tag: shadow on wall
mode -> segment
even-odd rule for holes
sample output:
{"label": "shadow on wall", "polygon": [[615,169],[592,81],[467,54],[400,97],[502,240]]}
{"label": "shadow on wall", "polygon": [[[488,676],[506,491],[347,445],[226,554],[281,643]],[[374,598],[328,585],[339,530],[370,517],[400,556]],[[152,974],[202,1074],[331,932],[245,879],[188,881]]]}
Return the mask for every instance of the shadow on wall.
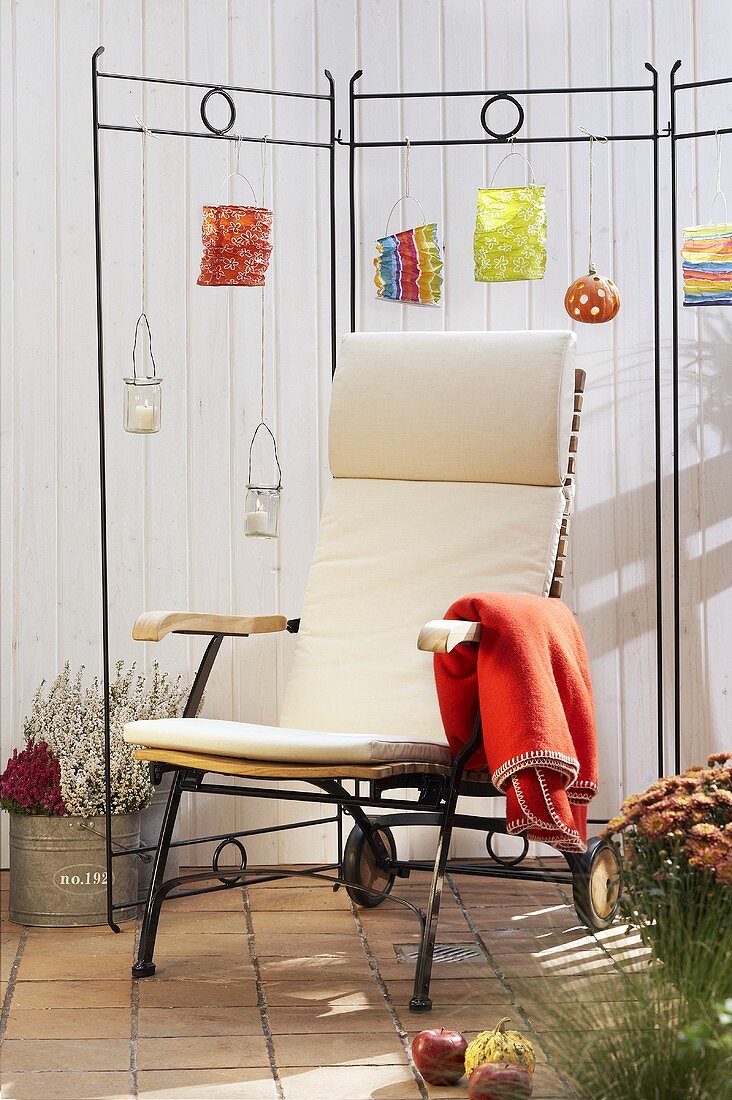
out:
{"label": "shadow on wall", "polygon": [[[711,429],[716,432],[716,445],[719,450],[732,447],[732,323],[703,316],[700,327],[703,335],[699,340],[685,339],[680,342],[680,382],[695,383],[700,401],[698,424],[705,430]],[[699,442],[693,426],[686,434],[686,440],[694,446]],[[729,482],[722,484],[723,491],[729,492]]]}
{"label": "shadow on wall", "polygon": [[[715,619],[709,636],[718,639],[724,611],[713,602],[732,587],[732,378],[732,343],[729,323],[703,318],[701,325],[705,339],[683,339],[679,350],[680,466],[679,477],[680,521],[682,662],[686,670],[682,698],[683,716],[693,722],[693,754],[726,738],[726,730],[712,728],[723,723],[724,661],[720,648],[708,645],[709,616]],[[570,545],[575,569],[574,602],[595,659],[616,650],[636,652],[643,638],[651,645],[655,630],[655,479],[610,498],[579,508]],[[670,473],[663,479],[664,521],[664,567],[667,571],[666,608],[671,605],[671,506],[674,484]],[[617,594],[592,601],[596,582],[613,575],[617,580]],[[670,439],[670,384],[663,395],[664,437]],[[596,532],[619,529],[623,537],[603,540]],[[628,383],[638,379],[639,363],[635,355]],[[646,448],[644,466],[654,460]],[[672,638],[666,637],[667,654],[671,652]],[[583,473],[580,447],[580,493]],[[648,422],[648,440],[652,435],[652,422]],[[639,464],[642,451],[636,442]]]}
{"label": "shadow on wall", "polygon": [[[590,575],[583,578],[589,585],[602,576],[616,571],[621,577],[624,567],[636,564],[646,558],[648,579],[643,586],[621,587],[617,597],[594,606],[582,607],[581,591],[575,589],[577,608],[586,629],[591,630],[595,639],[606,638],[609,643],[594,654],[599,655],[615,648],[618,641],[615,629],[617,614],[616,599],[632,601],[639,608],[645,605],[652,610],[651,619],[633,614],[625,621],[620,644],[636,640],[655,628],[655,541],[649,536],[648,554],[617,556],[618,548],[610,544],[599,545],[586,535],[599,528],[599,520],[608,508],[638,515],[652,515],[655,508],[655,483],[649,482],[641,487],[619,494],[607,501],[578,510],[572,542],[575,563],[579,554],[585,554],[592,563]],[[703,599],[709,599],[732,587],[732,528],[725,542],[718,538],[704,555],[688,553],[691,537],[699,535],[699,525],[692,526],[687,515],[685,525],[682,505],[681,558],[682,585],[685,589],[694,584],[699,587],[697,572],[703,565],[704,573]],[[715,485],[718,491],[705,495],[705,528],[722,527],[732,516],[732,450],[680,471],[679,489],[682,502],[696,492],[701,468],[704,481]],[[670,500],[672,492],[672,477],[664,478],[663,490],[664,498]],[[587,565],[583,561],[583,574]]]}

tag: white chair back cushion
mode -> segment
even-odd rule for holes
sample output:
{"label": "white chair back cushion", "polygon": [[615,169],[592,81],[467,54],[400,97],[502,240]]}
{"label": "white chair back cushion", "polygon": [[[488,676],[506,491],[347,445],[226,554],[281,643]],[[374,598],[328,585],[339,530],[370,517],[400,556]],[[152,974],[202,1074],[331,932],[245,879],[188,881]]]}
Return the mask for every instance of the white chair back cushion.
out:
{"label": "white chair back cushion", "polygon": [[489,482],[559,486],[565,477],[574,392],[574,333],[561,331],[404,333],[360,333],[344,337],[332,391],[329,442],[331,471],[335,477],[407,480]]}
{"label": "white chair back cushion", "polygon": [[452,602],[463,594],[489,590],[536,594],[547,593],[565,498],[559,487],[337,479],[330,486],[306,592],[296,650],[280,719],[282,726],[336,732],[371,733],[444,744],[430,656],[416,649],[418,633],[427,620],[442,617]]}
{"label": "white chair back cushion", "polygon": [[345,338],[334,386],[330,424],[333,482],[328,493],[301,616],[301,625],[280,719],[281,726],[310,730],[377,734],[445,745],[429,656],[415,648],[419,631],[426,621],[442,617],[453,600],[476,590],[548,594],[564,506],[562,483],[566,472],[574,389],[573,334],[529,332],[453,334],[360,334]]}

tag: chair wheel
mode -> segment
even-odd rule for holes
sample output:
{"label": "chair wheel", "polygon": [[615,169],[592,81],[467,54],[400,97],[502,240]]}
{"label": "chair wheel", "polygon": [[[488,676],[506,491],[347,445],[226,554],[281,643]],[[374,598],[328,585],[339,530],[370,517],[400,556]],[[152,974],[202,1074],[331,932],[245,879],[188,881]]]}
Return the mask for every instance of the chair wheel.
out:
{"label": "chair wheel", "polygon": [[[355,885],[346,885],[346,891],[353,902],[360,907],[376,907],[384,902],[393,885],[396,875],[378,865],[375,855],[360,826],[354,825],[350,832],[344,849],[343,866],[344,877],[347,882]],[[396,858],[396,844],[391,830],[385,825],[379,823],[377,831],[391,858]],[[358,884],[380,893],[370,893],[358,889]]]}
{"label": "chair wheel", "polygon": [[585,926],[592,931],[602,931],[612,924],[618,912],[621,894],[620,877],[621,866],[616,848],[608,841],[598,837],[590,839],[586,852],[574,858],[572,863],[573,899],[577,915]]}

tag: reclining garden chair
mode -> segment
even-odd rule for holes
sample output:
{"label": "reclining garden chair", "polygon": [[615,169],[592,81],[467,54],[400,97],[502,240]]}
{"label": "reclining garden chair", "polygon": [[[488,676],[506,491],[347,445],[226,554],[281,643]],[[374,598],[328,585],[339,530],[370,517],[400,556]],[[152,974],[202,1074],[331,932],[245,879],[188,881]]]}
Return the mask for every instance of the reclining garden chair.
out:
{"label": "reclining garden chair", "polygon": [[[509,859],[495,853],[492,837],[506,831],[504,818],[456,813],[458,796],[500,797],[489,775],[464,770],[482,734],[478,715],[472,740],[453,761],[442,727],[429,653],[479,642],[479,624],[434,619],[458,597],[476,591],[561,595],[584,374],[574,369],[574,335],[568,332],[355,334],[344,339],[333,387],[330,420],[330,486],[300,619],[193,614],[143,614],[134,625],[133,637],[157,642],[170,632],[211,636],[182,718],[131,722],[124,731],[139,759],[150,761],[156,783],[169,770],[174,774],[155,860],[134,976],[150,976],[160,907],[170,892],[207,892],[299,874],[333,874],[358,906],[376,906],[385,900],[395,880],[419,869],[433,872],[426,914],[402,899],[420,920],[422,933],[411,1010],[430,1010],[429,988],[443,878],[448,871],[572,884],[578,915],[592,930],[607,927],[616,912],[616,867],[612,846],[595,838],[584,855],[565,854],[569,870],[517,868],[528,849]],[[221,841],[210,868],[164,882],[166,860],[182,791],[327,803],[337,807],[338,862],[297,872],[274,868],[247,871],[242,832],[207,839]],[[223,638],[282,630],[299,633],[279,727],[196,718],[202,692]],[[398,859],[392,826],[417,824],[439,826],[434,860]],[[447,860],[454,828],[485,832],[489,859],[481,863]],[[307,780],[313,792],[226,784],[204,779],[209,774],[260,780]],[[239,850],[241,869],[219,868],[221,851],[232,843]],[[342,814],[352,817],[353,827],[342,845]],[[416,788],[417,800],[388,795],[403,788]]]}

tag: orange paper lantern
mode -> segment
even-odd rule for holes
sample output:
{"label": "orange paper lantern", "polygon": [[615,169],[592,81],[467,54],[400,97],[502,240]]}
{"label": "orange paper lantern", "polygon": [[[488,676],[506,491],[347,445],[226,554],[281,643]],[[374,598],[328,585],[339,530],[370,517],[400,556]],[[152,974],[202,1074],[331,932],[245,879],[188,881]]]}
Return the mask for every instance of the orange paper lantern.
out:
{"label": "orange paper lantern", "polygon": [[609,278],[597,274],[592,267],[588,274],[574,281],[567,289],[564,300],[565,310],[572,319],[583,323],[594,324],[610,321],[616,316],[620,308],[620,295],[617,287]]}
{"label": "orange paper lantern", "polygon": [[273,215],[267,208],[229,205],[203,206],[203,220],[202,235],[204,248],[198,286],[263,286],[272,248],[269,238]]}

